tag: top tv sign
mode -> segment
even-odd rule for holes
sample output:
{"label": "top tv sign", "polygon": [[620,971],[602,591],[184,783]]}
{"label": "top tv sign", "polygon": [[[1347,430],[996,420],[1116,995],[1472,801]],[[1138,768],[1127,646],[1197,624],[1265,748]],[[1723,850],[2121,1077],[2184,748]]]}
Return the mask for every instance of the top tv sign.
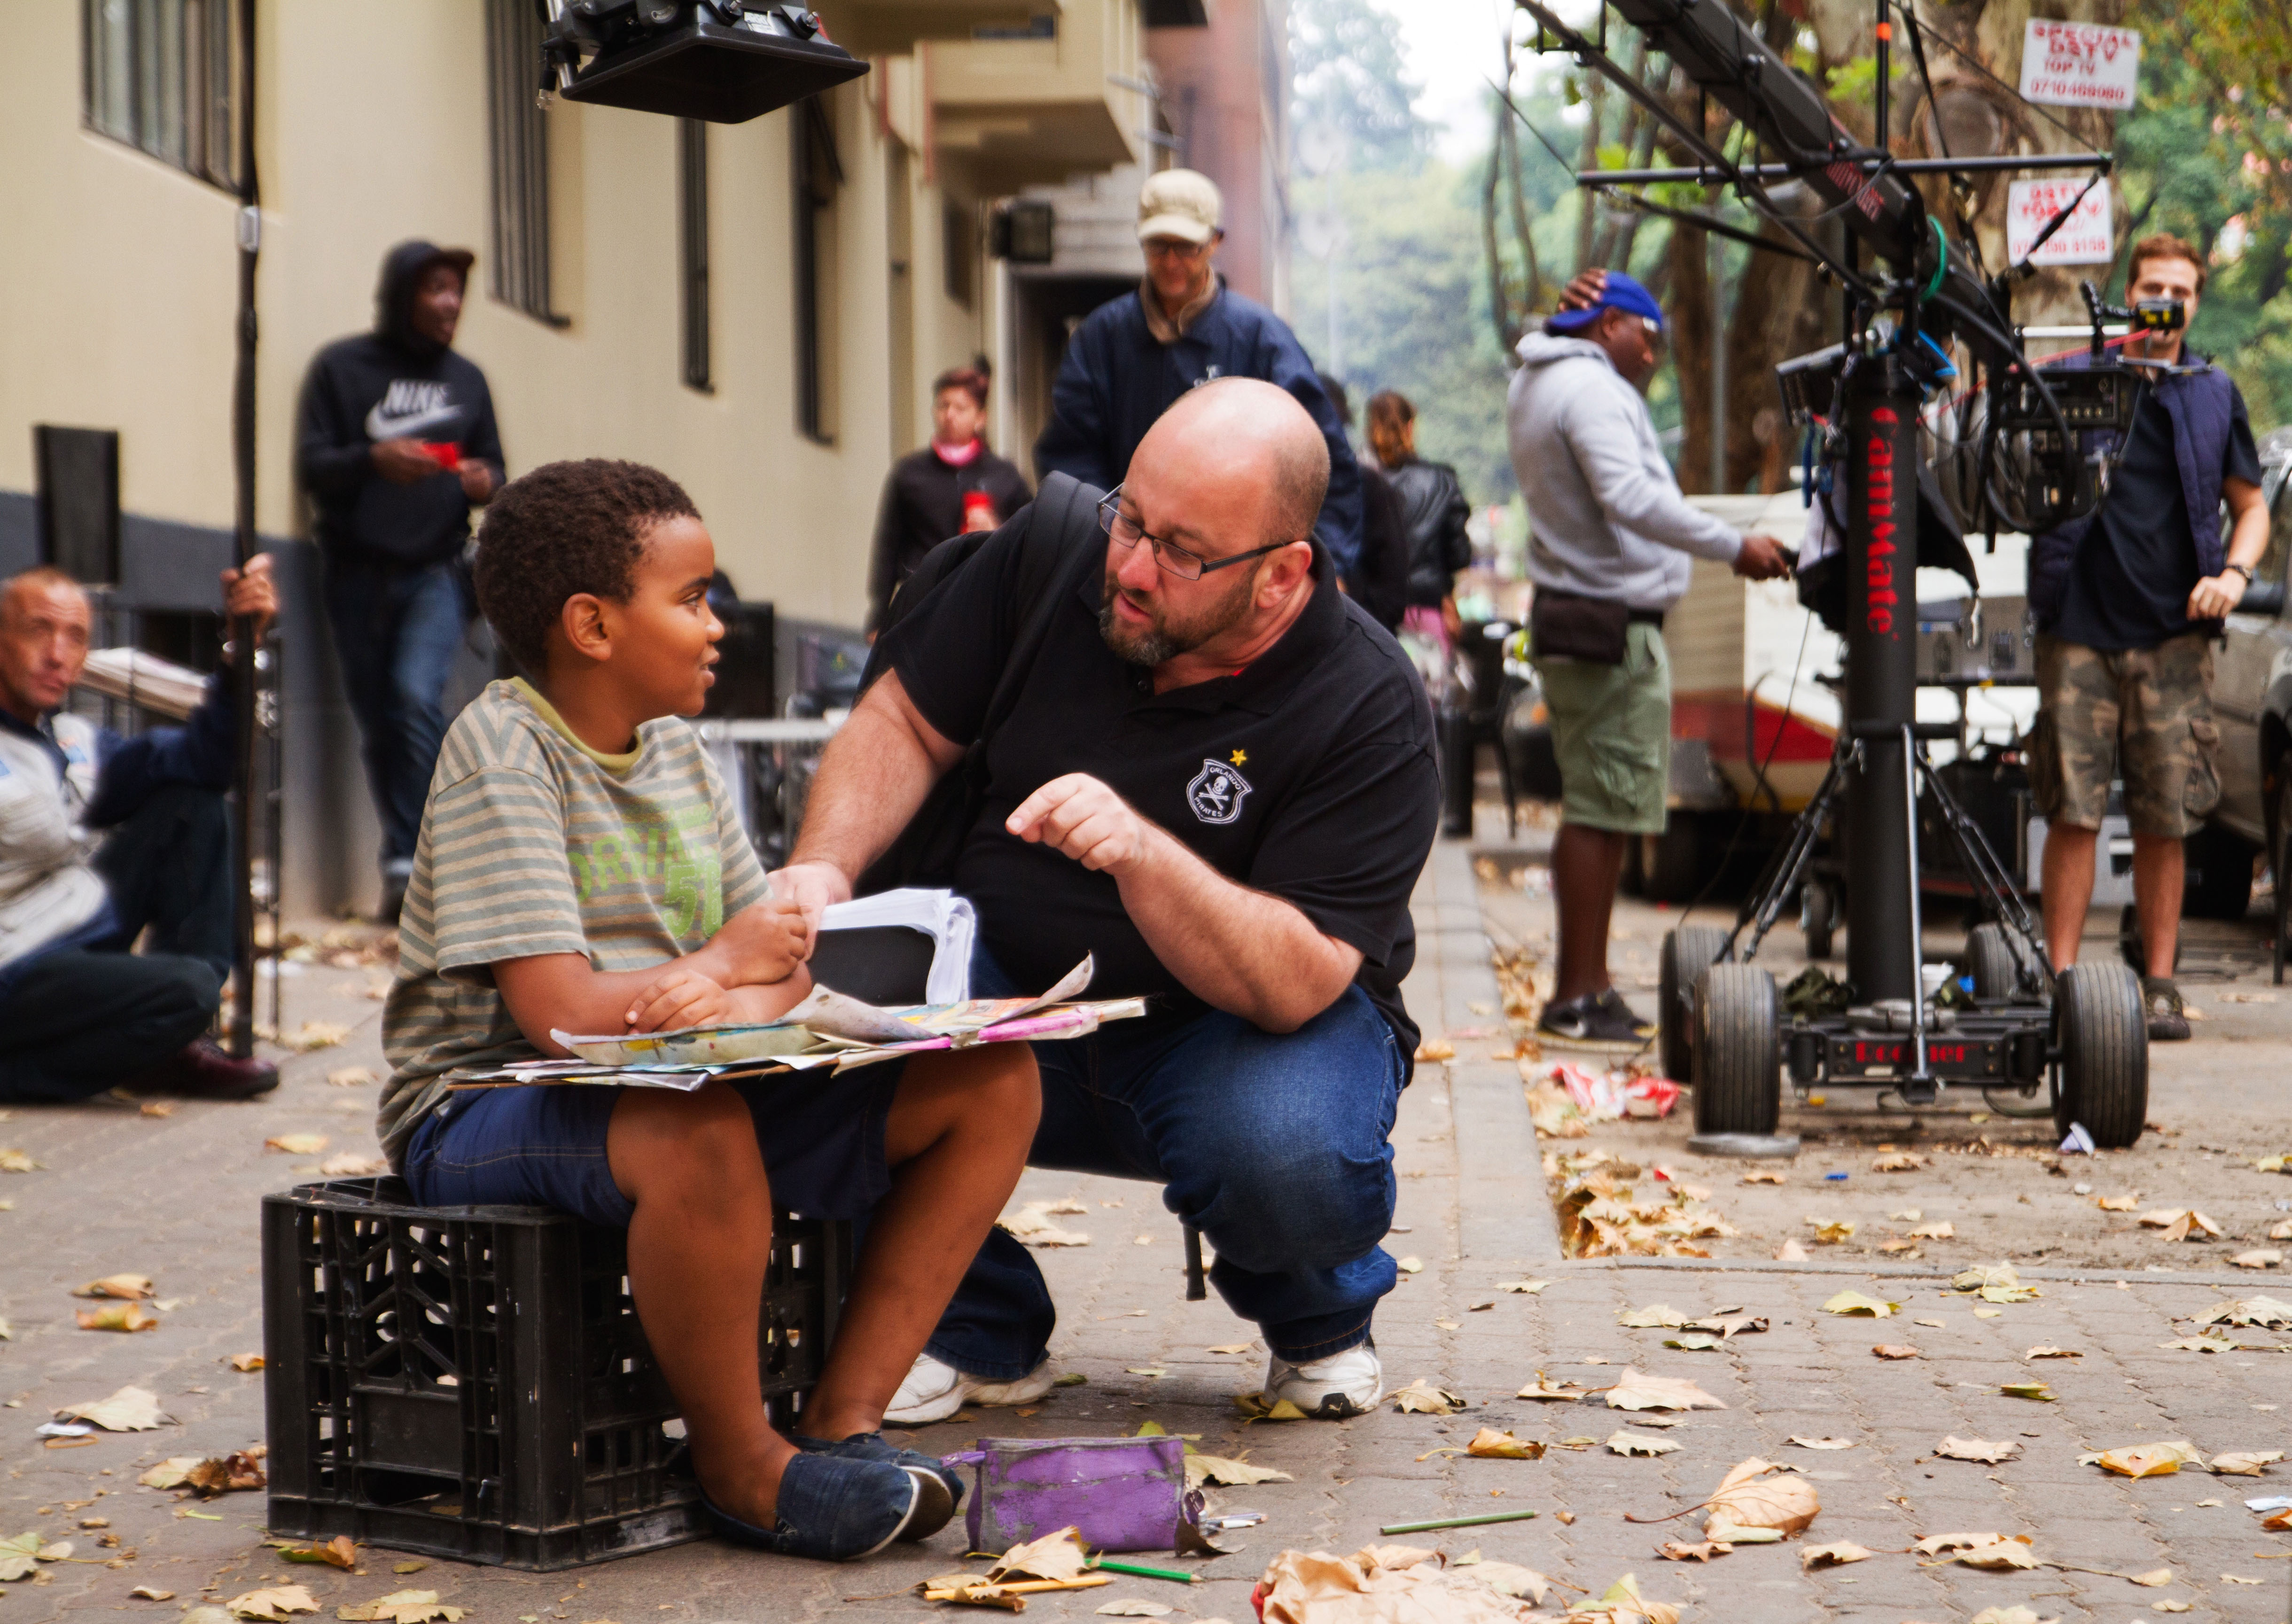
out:
{"label": "top tv sign", "polygon": [[2142,35],[2135,31],[2093,24],[2032,19],[2027,22],[2019,91],[2025,99],[2037,103],[2129,109],[2135,103]]}

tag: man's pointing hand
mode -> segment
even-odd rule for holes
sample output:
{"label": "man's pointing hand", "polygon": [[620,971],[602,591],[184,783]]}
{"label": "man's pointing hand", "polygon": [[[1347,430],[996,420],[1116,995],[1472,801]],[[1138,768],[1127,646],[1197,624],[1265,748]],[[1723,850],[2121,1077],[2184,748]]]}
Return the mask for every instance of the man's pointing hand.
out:
{"label": "man's pointing hand", "polygon": [[1006,819],[1006,829],[1018,838],[1047,845],[1088,868],[1119,878],[1139,868],[1148,855],[1153,826],[1103,782],[1086,774],[1074,773],[1054,779],[1034,792]]}

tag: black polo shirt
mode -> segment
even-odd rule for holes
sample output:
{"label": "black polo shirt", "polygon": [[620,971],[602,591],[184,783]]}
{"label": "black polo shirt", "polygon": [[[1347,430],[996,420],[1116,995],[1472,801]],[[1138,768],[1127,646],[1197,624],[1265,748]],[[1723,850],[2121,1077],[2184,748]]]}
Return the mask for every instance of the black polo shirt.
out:
{"label": "black polo shirt", "polygon": [[[1105,549],[1102,542],[1061,572],[1054,616],[1016,707],[989,742],[985,803],[957,860],[956,888],[976,904],[984,945],[1022,990],[1045,988],[1088,953],[1097,956],[1094,997],[1154,996],[1163,1018],[1191,1017],[1206,1009],[1158,959],[1125,911],[1115,880],[1049,848],[1009,836],[1004,820],[1036,788],[1067,772],[1094,775],[1227,877],[1283,899],[1364,957],[1356,979],[1411,1054],[1418,1038],[1399,992],[1416,955],[1408,901],[1436,831],[1440,808],[1432,716],[1422,683],[1396,642],[1334,585],[1325,555],[1316,547],[1314,593],[1303,612],[1271,650],[1239,673],[1155,695],[1149,669],[1125,662],[1108,648],[1098,628]],[[1022,618],[1015,572],[1019,526],[1001,530],[884,636],[885,654],[918,711],[946,738],[966,746],[976,738]]]}

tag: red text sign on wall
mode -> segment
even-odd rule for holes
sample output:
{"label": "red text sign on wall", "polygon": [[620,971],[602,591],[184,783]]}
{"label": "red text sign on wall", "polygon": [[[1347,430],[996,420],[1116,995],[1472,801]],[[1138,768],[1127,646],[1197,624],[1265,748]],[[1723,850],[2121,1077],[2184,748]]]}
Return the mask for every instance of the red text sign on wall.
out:
{"label": "red text sign on wall", "polygon": [[2022,97],[2039,103],[2130,109],[2135,101],[2142,36],[2136,31],[2088,23],[2030,19],[2026,26],[2020,87]]}

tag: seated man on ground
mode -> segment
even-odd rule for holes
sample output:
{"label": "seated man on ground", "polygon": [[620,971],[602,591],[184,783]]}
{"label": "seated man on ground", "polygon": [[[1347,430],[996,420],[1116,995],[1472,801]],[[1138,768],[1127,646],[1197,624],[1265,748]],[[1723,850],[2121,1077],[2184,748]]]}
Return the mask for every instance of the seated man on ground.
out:
{"label": "seated man on ground", "polygon": [[[1395,1192],[1389,1135],[1418,1037],[1399,994],[1416,952],[1408,904],[1440,815],[1430,709],[1415,670],[1391,635],[1340,590],[1330,558],[1313,538],[1329,466],[1326,440],[1303,406],[1274,384],[1224,377],[1186,392],[1149,431],[1111,496],[1053,475],[1025,517],[1005,526],[892,620],[877,642],[878,675],[823,758],[783,893],[811,910],[844,899],[976,741],[983,746],[984,787],[962,828],[952,882],[978,906],[986,992],[1041,990],[1091,952],[1099,997],[1152,996],[1149,1016],[1039,1049],[1044,1113],[1032,1164],[1161,1183],[1166,1207],[1204,1232],[1218,1256],[1210,1277],[1231,1309],[1259,1325],[1271,1352],[1265,1393],[1324,1417],[1358,1414],[1382,1394],[1371,1317],[1398,1275],[1384,1250]],[[1049,1386],[1050,1297],[1029,1253],[997,1231],[886,1417],[908,1425],[943,1418],[964,1402],[1024,1402]],[[989,717],[1005,666],[1018,686],[1007,712]]]}
{"label": "seated man on ground", "polygon": [[[809,925],[794,904],[777,902],[689,716],[701,710],[723,630],[707,604],[714,545],[688,496],[662,473],[630,463],[553,463],[506,486],[488,511],[474,577],[480,610],[530,679],[495,682],[450,727],[425,808],[402,921],[399,971],[384,1010],[384,1047],[393,1068],[376,1124],[387,1154],[423,1204],[531,1203],[627,1229],[629,1279],[639,1317],[682,1412],[710,1513],[727,1537],[783,1554],[847,1559],[936,1531],[952,1515],[962,1484],[932,1458],[892,1447],[878,1431],[885,1408],[1016,1183],[1040,1106],[1035,1063],[1021,1045],[995,1045],[888,1063],[824,1089],[816,1078],[711,1081],[691,1093],[566,1084],[449,1093],[441,1078],[453,1067],[564,1054],[550,1034],[636,1031],[776,1018],[806,994]],[[837,1339],[803,1415],[819,1437],[783,1438],[771,1427],[761,1396],[756,1329],[776,1202],[816,1218],[871,1217]]]}
{"label": "seated man on ground", "polygon": [[[244,1099],[276,1087],[277,1068],[266,1061],[231,1059],[206,1038],[231,967],[235,906],[226,801],[235,755],[236,715],[230,685],[219,672],[190,721],[125,739],[61,710],[88,657],[92,615],[88,596],[68,574],[43,566],[0,584],[0,1102],[69,1103],[117,1087],[215,1099]],[[269,557],[258,555],[245,570],[222,572],[227,613],[254,618],[258,638],[277,610]],[[132,951],[148,926],[149,952]]]}

